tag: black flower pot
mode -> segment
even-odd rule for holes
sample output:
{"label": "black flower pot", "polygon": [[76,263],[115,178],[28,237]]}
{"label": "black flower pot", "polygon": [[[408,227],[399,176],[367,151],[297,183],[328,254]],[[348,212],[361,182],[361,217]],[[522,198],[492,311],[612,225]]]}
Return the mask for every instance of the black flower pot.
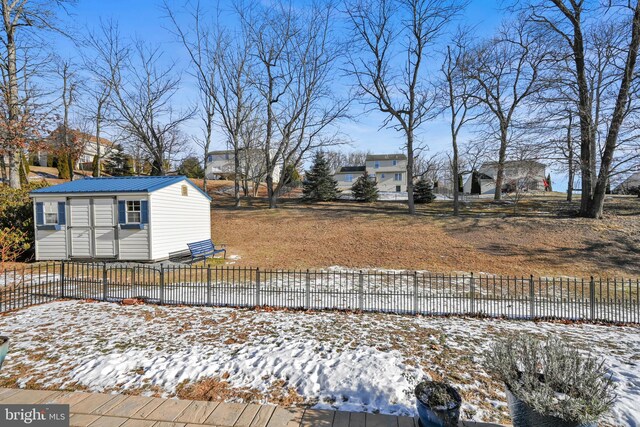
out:
{"label": "black flower pot", "polygon": [[4,360],[8,352],[9,346],[9,338],[5,336],[0,336],[0,367],[1,369]]}
{"label": "black flower pot", "polygon": [[420,426],[425,427],[457,427],[459,422],[460,408],[462,400],[458,392],[452,386],[447,386],[447,391],[454,400],[453,404],[447,407],[437,406],[432,406],[422,400],[419,390],[420,384],[415,388],[416,403],[419,419]]}
{"label": "black flower pot", "polygon": [[597,422],[581,423],[568,421],[552,416],[539,413],[526,403],[511,393],[508,387],[505,388],[508,404],[513,424],[513,427],[597,427]]}

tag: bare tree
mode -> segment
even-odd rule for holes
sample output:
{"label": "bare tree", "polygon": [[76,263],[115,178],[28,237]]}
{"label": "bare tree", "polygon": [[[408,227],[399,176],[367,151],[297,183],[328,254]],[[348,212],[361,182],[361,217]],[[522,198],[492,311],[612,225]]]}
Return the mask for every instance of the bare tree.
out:
{"label": "bare tree", "polygon": [[138,142],[151,159],[151,175],[165,175],[175,154],[187,145],[187,141],[180,131],[180,126],[194,115],[194,111],[176,111],[171,103],[179,87],[180,77],[173,64],[162,66],[162,51],[157,47],[152,47],[138,40],[131,45],[122,43],[117,26],[113,23],[102,24],[100,35],[90,35],[89,42],[101,61],[100,75],[110,84],[112,104],[117,116],[115,124],[128,134],[130,139]]}
{"label": "bare tree", "polygon": [[26,70],[27,63],[34,58],[25,57],[23,63],[19,61],[20,51],[29,52],[29,42],[35,43],[42,30],[59,30],[56,12],[70,3],[62,0],[0,0],[0,10],[2,14],[2,45],[3,51],[0,57],[0,67],[3,73],[3,84],[0,88],[3,101],[6,107],[2,123],[2,149],[8,160],[10,186],[14,188],[20,188],[20,158],[28,139],[30,116],[25,106],[26,100],[21,97],[20,86],[20,74],[22,66]]}
{"label": "bare tree", "polygon": [[332,23],[335,19],[335,8],[332,3],[319,0],[304,8],[296,8],[289,4],[277,2],[268,6],[258,5],[253,8],[236,7],[240,15],[250,52],[257,62],[251,73],[251,83],[257,92],[258,102],[264,112],[264,141],[263,148],[266,167],[266,182],[270,208],[276,208],[278,195],[286,184],[287,174],[282,172],[278,181],[274,182],[274,171],[279,165],[284,172],[289,167],[297,167],[308,154],[316,149],[342,143],[341,136],[333,128],[334,122],[345,117],[349,103],[348,98],[337,95],[333,83],[333,74],[342,55],[341,46],[336,41]]}
{"label": "bare tree", "polygon": [[452,146],[451,167],[453,182],[453,216],[459,215],[459,193],[460,159],[458,143],[459,134],[463,126],[479,116],[471,112],[477,105],[477,98],[472,95],[472,86],[470,80],[466,74],[465,59],[470,43],[467,36],[469,29],[460,29],[454,38],[453,43],[448,45],[444,61],[441,70],[444,81],[443,102],[450,120],[450,129]]}
{"label": "bare tree", "polygon": [[478,44],[466,58],[465,72],[469,79],[473,80],[475,86],[472,90],[472,95],[485,110],[484,121],[488,128],[489,134],[494,136],[498,143],[498,167],[495,179],[495,200],[501,200],[504,175],[504,166],[510,141],[514,139],[515,123],[525,102],[542,89],[540,75],[543,64],[549,54],[539,34],[530,31],[524,18],[520,17],[517,21],[505,24],[497,36]]}
{"label": "bare tree", "polygon": [[[590,4],[584,0],[552,0],[548,2],[533,1],[526,3],[532,19],[548,31],[555,33],[569,50],[573,65],[577,95],[575,99],[580,123],[580,167],[582,188],[580,214],[587,217],[601,218],[603,214],[604,200],[611,176],[616,150],[619,146],[624,123],[637,96],[634,90],[634,78],[638,53],[640,46],[640,1],[624,0],[607,2],[604,7],[591,7],[594,14],[605,17],[607,13],[616,15],[625,26],[621,29],[627,42],[609,47],[624,52],[622,63],[612,67],[616,73],[612,85],[615,101],[605,120],[607,124],[600,154],[597,148],[597,130],[602,111],[598,106],[597,94],[602,90],[604,81],[597,78],[590,82],[590,76],[603,76],[598,70],[598,66],[607,66],[601,62],[590,62],[589,41],[589,26],[586,22]],[[595,179],[598,159],[600,162],[600,168]]]}
{"label": "bare tree", "polygon": [[73,181],[76,162],[84,147],[79,141],[78,134],[70,126],[70,116],[72,105],[76,103],[80,84],[77,70],[75,65],[69,59],[58,58],[56,72],[62,83],[62,87],[60,95],[60,101],[62,108],[62,121],[57,130],[57,135],[56,142],[59,155],[58,162],[63,161],[67,163],[70,175],[70,180]]}
{"label": "bare tree", "polygon": [[417,131],[423,122],[436,114],[434,96],[429,91],[426,83],[424,62],[429,54],[428,50],[435,38],[439,36],[447,24],[462,8],[464,2],[452,0],[405,0],[397,2],[386,0],[357,0],[347,5],[347,12],[354,31],[354,43],[364,55],[352,57],[350,72],[357,80],[361,93],[368,103],[387,115],[383,124],[403,133],[408,161],[406,170],[409,214],[415,214],[413,194],[414,159],[415,155]]}

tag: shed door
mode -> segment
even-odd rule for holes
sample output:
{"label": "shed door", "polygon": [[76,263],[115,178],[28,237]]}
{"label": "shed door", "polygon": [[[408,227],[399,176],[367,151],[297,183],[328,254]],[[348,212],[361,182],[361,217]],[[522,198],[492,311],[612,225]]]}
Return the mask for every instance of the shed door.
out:
{"label": "shed door", "polygon": [[71,256],[74,257],[88,258],[92,257],[92,245],[91,208],[90,199],[72,198],[70,201],[70,219],[69,224],[71,243]]}
{"label": "shed door", "polygon": [[93,202],[93,208],[94,230],[93,228],[94,239],[95,257],[103,258],[108,257],[115,257],[116,253],[116,241],[115,243],[116,234],[115,230],[116,224],[115,208],[114,199],[110,198],[96,198]]}

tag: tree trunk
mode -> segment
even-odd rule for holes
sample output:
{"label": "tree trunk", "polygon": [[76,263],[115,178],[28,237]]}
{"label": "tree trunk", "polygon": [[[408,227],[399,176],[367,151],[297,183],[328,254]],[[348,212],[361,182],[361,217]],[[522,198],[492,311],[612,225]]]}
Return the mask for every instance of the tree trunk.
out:
{"label": "tree trunk", "polygon": [[453,215],[458,217],[459,213],[459,165],[457,140],[457,136],[453,132],[452,137],[453,157],[452,162],[453,184]]}
{"label": "tree trunk", "polygon": [[[17,63],[17,57],[16,46],[14,37],[15,31],[10,14],[12,7],[3,0],[4,24],[6,33],[7,61],[7,75],[9,90],[8,92],[9,98],[7,102],[9,109],[9,130],[12,134],[11,137],[15,139],[17,130],[16,124],[19,116],[19,108],[18,99],[19,95],[18,88]],[[19,144],[15,141],[10,141],[8,149],[9,183],[10,187],[15,188],[21,188],[20,175],[19,171],[20,149]]]}
{"label": "tree trunk", "polygon": [[235,201],[234,203],[235,207],[240,207],[240,178],[241,180],[240,171],[241,171],[239,154],[237,137],[234,137],[234,142],[233,140],[234,146],[234,197]]}
{"label": "tree trunk", "polygon": [[505,125],[501,124],[500,137],[500,143],[498,163],[498,168],[495,181],[495,187],[494,200],[498,201],[502,199],[502,189],[504,178],[504,166],[506,159],[506,152],[508,140],[507,133],[507,129]]}
{"label": "tree trunk", "polygon": [[100,126],[101,118],[100,107],[98,107],[98,111],[96,117],[96,168],[94,176],[97,177],[101,176],[101,157],[100,134],[101,131]]}
{"label": "tree trunk", "polygon": [[406,187],[408,196],[408,208],[410,216],[416,214],[413,191],[414,186],[413,184],[414,164],[413,141],[414,136],[413,133],[413,129],[410,127],[407,133],[407,158],[406,177],[407,183]]}
{"label": "tree trunk", "polygon": [[574,155],[571,130],[572,132],[572,122],[573,118],[571,112],[569,112],[569,122],[567,128],[567,141],[566,139],[568,154],[568,176],[567,197],[567,201],[571,203],[573,196],[574,167]]}

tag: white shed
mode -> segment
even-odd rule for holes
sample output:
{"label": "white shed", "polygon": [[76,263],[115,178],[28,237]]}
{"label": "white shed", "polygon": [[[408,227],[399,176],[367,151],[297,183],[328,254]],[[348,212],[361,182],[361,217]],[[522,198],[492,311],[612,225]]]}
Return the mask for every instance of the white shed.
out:
{"label": "white shed", "polygon": [[92,259],[138,261],[159,261],[188,250],[187,243],[211,239],[211,198],[184,176],[153,177],[128,177],[86,178],[32,191],[30,195],[33,200],[35,220],[35,248],[36,260]]}

